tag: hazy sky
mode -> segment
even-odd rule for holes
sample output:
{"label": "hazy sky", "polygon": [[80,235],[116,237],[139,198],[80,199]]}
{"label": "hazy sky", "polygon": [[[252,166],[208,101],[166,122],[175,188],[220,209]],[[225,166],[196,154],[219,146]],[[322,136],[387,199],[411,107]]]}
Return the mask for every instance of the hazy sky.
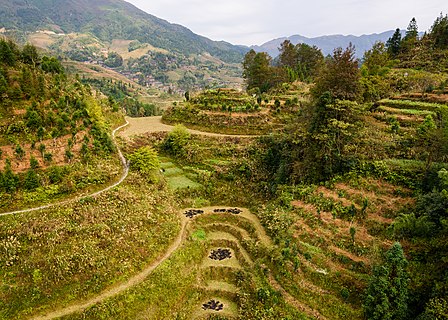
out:
{"label": "hazy sky", "polygon": [[427,31],[440,13],[448,14],[448,0],[442,0],[326,0],[224,0],[126,0],[141,9],[158,17],[184,26],[199,34],[215,40],[224,40],[234,44],[259,45],[275,38],[297,34],[310,37],[334,34],[352,34],[356,35],[377,33],[398,28],[405,29],[412,17],[416,18],[420,31]]}

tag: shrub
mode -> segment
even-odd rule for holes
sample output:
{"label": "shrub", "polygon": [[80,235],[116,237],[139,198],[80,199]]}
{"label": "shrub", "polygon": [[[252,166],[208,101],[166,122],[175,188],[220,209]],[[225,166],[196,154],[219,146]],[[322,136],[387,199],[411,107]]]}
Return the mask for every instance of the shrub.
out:
{"label": "shrub", "polygon": [[151,181],[156,182],[156,173],[160,166],[160,162],[158,158],[157,152],[152,148],[148,146],[146,146],[139,149],[129,156],[130,163],[132,168],[147,176]]}
{"label": "shrub", "polygon": [[163,144],[163,149],[175,156],[181,156],[185,153],[184,148],[189,142],[191,135],[188,131],[186,127],[180,124],[175,126],[173,130],[168,134]]}

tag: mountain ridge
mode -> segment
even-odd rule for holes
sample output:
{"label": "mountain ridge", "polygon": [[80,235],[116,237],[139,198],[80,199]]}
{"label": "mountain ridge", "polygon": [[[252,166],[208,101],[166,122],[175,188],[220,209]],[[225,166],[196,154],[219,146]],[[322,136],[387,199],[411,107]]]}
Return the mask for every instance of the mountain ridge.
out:
{"label": "mountain ridge", "polygon": [[[306,37],[298,34],[287,37],[282,37],[271,40],[261,45],[256,45],[249,47],[257,52],[267,52],[270,56],[275,57],[279,54],[278,48],[283,41],[288,40],[293,44],[304,43],[312,46],[314,45],[321,49],[324,55],[331,54],[335,48],[340,47],[345,48],[351,43],[356,47],[356,57],[360,58],[363,56],[364,52],[370,49],[376,41],[386,42],[393,34],[396,30],[389,30],[380,33],[364,34],[359,36],[338,34],[332,35],[326,35],[315,37]],[[405,31],[401,30],[403,36]]]}
{"label": "mountain ridge", "polygon": [[52,0],[17,0],[13,2],[6,0],[0,0],[0,17],[2,17],[0,28],[13,29],[29,32],[45,29],[67,33],[77,32],[86,33],[91,33],[103,41],[115,39],[137,40],[149,43],[156,47],[176,52],[181,52],[187,55],[207,52],[227,62],[239,62],[247,49],[222,41],[214,41],[195,33],[189,29],[178,24],[173,24],[143,11],[131,4],[122,0],[100,0],[93,2],[85,0],[64,0],[60,1]]}

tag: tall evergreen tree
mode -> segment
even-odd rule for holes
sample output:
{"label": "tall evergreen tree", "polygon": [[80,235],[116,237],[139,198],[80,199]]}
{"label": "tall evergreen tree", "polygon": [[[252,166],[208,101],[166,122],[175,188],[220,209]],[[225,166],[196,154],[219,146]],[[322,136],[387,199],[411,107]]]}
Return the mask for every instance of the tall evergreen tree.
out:
{"label": "tall evergreen tree", "polygon": [[398,27],[392,37],[387,40],[386,45],[388,52],[391,57],[396,58],[400,52],[401,44],[401,32],[399,28]]}
{"label": "tall evergreen tree", "polygon": [[408,41],[416,41],[418,38],[418,28],[417,23],[415,17],[413,17],[410,22],[407,28],[407,30],[405,36],[403,40]]}
{"label": "tall evergreen tree", "polygon": [[406,269],[408,264],[401,245],[397,242],[386,252],[384,265],[374,267],[373,274],[366,292],[365,300],[363,305],[366,318],[370,320],[399,320],[407,318],[408,304],[407,306],[408,296],[408,274]]}
{"label": "tall evergreen tree", "polygon": [[435,21],[431,28],[429,35],[432,40],[433,40],[434,44],[435,47],[439,49],[447,49],[448,47],[448,15],[443,16],[441,13],[440,15]]}

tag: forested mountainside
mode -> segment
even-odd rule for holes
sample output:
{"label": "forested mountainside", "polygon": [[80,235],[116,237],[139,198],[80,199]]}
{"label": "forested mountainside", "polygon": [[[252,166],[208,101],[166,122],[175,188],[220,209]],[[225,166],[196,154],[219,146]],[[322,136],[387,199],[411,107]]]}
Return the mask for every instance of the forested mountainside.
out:
{"label": "forested mountainside", "polygon": [[33,46],[27,45],[21,48],[12,41],[0,39],[0,163],[2,170],[0,176],[0,187],[2,195],[0,205],[3,210],[23,205],[27,206],[76,192],[89,184],[88,179],[97,179],[110,180],[114,175],[107,177],[104,171],[99,169],[97,173],[82,172],[81,168],[86,168],[116,151],[110,135],[110,126],[121,120],[116,118],[119,105],[112,105],[110,100],[98,97],[89,86],[85,86],[73,75],[67,75],[59,60],[54,57],[41,56]]}
{"label": "forested mountainside", "polygon": [[115,39],[137,40],[143,43],[148,43],[155,47],[165,49],[174,53],[181,53],[185,55],[207,52],[228,62],[238,62],[246,49],[223,42],[217,42],[198,35],[183,26],[173,24],[146,13],[132,5],[122,0],[102,0],[98,1],[76,0],[35,0],[27,1],[23,0],[15,1],[1,0],[0,5],[1,27],[23,31],[50,30],[59,33],[91,33],[101,40],[110,42]]}

